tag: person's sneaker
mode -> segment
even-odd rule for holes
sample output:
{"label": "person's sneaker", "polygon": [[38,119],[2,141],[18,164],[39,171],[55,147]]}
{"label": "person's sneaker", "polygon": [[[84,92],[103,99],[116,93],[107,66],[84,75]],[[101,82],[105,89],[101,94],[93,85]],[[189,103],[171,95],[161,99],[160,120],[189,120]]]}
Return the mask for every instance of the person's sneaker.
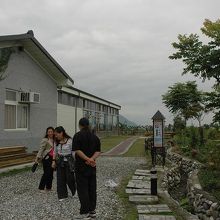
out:
{"label": "person's sneaker", "polygon": [[90,217],[92,218],[96,218],[96,211],[91,211],[89,214]]}
{"label": "person's sneaker", "polygon": [[74,219],[88,220],[92,219],[91,218],[89,214],[80,214],[80,215],[75,217]]}
{"label": "person's sneaker", "polygon": [[58,202],[61,202],[67,199],[68,198],[63,198],[58,200],[60,201]]}

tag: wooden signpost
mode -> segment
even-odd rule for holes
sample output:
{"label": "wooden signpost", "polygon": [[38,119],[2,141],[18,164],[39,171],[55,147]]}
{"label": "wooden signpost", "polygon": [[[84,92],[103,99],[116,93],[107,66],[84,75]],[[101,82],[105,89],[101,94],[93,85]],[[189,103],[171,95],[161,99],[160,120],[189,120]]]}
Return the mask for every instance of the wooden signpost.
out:
{"label": "wooden signpost", "polygon": [[164,126],[165,118],[159,110],[158,110],[154,116],[152,117],[153,123],[153,145],[151,149],[152,163],[153,167],[154,166],[158,163],[157,162],[161,161],[163,166],[165,165],[165,158],[166,154],[164,144]]}

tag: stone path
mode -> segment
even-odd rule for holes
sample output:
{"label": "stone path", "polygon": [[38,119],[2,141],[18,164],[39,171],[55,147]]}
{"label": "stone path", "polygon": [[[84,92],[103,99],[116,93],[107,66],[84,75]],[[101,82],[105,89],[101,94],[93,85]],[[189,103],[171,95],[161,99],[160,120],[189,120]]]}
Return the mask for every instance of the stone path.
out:
{"label": "stone path", "polygon": [[110,150],[104,153],[102,153],[102,156],[116,156],[124,154],[128,151],[135,141],[136,141],[137,137],[132,137],[130,138],[129,138],[126,140],[122,142],[121,143]]}
{"label": "stone path", "polygon": [[151,195],[150,192],[150,175],[151,175],[149,170],[143,170],[137,169],[132,177],[132,178],[128,183],[126,190],[126,193],[129,194],[129,201],[136,204],[137,205],[138,215],[138,220],[174,220],[176,219],[173,215],[171,210],[170,209],[167,204],[159,204],[159,201],[158,196]]}
{"label": "stone path", "polygon": [[162,213],[166,212],[167,213],[171,213],[171,211],[169,207],[168,208],[167,204],[157,204],[155,205],[139,205],[137,206],[138,212],[139,214],[143,214],[158,213]]}

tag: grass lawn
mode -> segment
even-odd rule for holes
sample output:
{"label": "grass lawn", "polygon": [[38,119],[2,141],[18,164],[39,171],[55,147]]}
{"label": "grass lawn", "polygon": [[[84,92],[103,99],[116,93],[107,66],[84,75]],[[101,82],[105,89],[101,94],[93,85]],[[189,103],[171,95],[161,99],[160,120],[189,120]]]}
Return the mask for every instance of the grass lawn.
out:
{"label": "grass lawn", "polygon": [[1,173],[0,174],[0,178],[3,177],[11,176],[17,174],[29,171],[30,173],[31,171],[31,167],[28,166],[20,169],[15,169]]}
{"label": "grass lawn", "polygon": [[130,137],[130,136],[125,135],[122,135],[118,136],[109,136],[102,138],[101,139],[101,146],[102,146],[101,148],[102,152],[106,152],[122,142],[123,141]]}
{"label": "grass lawn", "polygon": [[[130,202],[129,201],[129,195],[125,193],[125,189],[128,183],[128,182],[132,177],[132,175],[128,175],[126,178],[122,179],[122,180],[116,192],[119,197],[124,205],[126,212],[124,218],[126,220],[135,220],[139,217],[138,216],[136,205]],[[128,152],[123,155],[123,156],[128,157],[146,157],[146,155],[144,151],[144,139],[137,139],[133,145],[131,147]],[[147,162],[148,164],[148,159]],[[142,168],[141,166],[140,169]]]}
{"label": "grass lawn", "polygon": [[128,151],[124,154],[123,155],[123,156],[128,157],[142,157],[146,156],[146,155],[144,147],[144,139],[142,138],[140,138],[135,141],[135,142]]}
{"label": "grass lawn", "polygon": [[137,209],[135,204],[129,202],[129,196],[130,195],[126,194],[125,189],[128,183],[132,176],[130,175],[121,180],[119,187],[118,185],[116,192],[119,197],[121,200],[123,204],[126,211],[124,218],[126,220],[136,220],[138,216]]}

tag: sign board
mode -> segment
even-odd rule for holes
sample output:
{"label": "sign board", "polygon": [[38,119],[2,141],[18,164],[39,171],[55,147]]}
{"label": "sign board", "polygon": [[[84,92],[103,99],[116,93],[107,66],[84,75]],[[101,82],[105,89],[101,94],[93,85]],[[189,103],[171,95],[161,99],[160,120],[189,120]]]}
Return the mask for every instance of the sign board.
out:
{"label": "sign board", "polygon": [[154,147],[163,147],[163,121],[159,120],[155,120],[154,123]]}

